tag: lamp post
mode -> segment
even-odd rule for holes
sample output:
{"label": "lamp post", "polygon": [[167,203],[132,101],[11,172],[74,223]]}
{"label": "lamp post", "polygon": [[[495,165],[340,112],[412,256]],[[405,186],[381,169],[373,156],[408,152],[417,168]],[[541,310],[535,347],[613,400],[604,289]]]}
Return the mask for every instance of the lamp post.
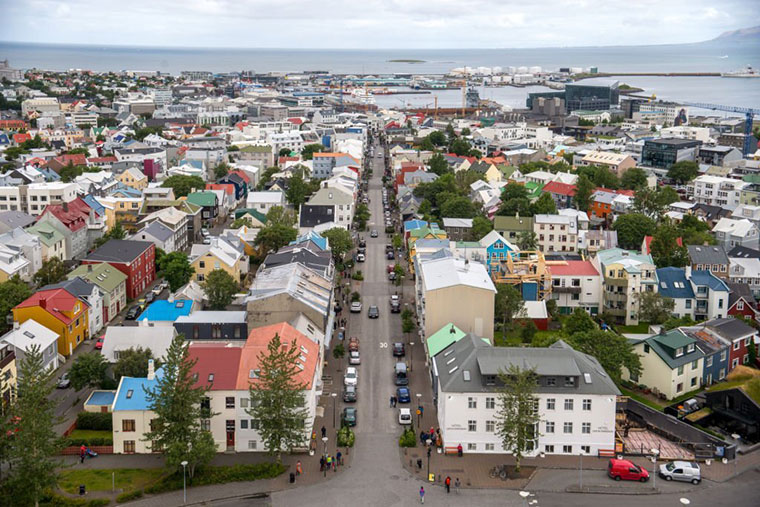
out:
{"label": "lamp post", "polygon": [[579,488],[582,493],[582,471],[583,473],[582,464],[583,450],[582,448],[579,454],[580,463],[579,472]]}
{"label": "lamp post", "polygon": [[335,430],[336,426],[336,405],[337,393],[334,392],[330,394],[333,400],[333,427]]}
{"label": "lamp post", "polygon": [[411,373],[413,366],[413,348],[415,343],[413,342],[411,342],[409,343],[410,347],[410,364],[409,369]]}
{"label": "lamp post", "polygon": [[430,477],[430,465],[431,447],[432,441],[430,438],[426,439],[427,449],[427,471],[428,481]]}
{"label": "lamp post", "polygon": [[323,445],[323,456],[325,459],[325,466],[323,470],[324,472],[324,476],[326,477],[327,468],[326,459],[327,455],[326,454],[326,447],[328,439],[327,435],[326,437],[322,437]]}
{"label": "lamp post", "polygon": [[183,467],[183,505],[186,504],[186,467],[189,463],[186,461],[182,461],[181,464]]}
{"label": "lamp post", "polygon": [[690,504],[690,500],[687,498],[683,497],[679,499],[679,502],[684,505],[688,505]]}
{"label": "lamp post", "polygon": [[519,492],[520,497],[522,497],[525,501],[526,505],[528,504],[528,500],[527,500],[530,495],[531,494],[527,491],[524,490]]}
{"label": "lamp post", "polygon": [[735,448],[733,463],[734,461],[734,474],[732,475],[736,476],[737,471],[738,451],[738,446],[741,435],[737,434],[738,433],[734,433],[730,435],[735,441],[736,439],[736,450]]}
{"label": "lamp post", "polygon": [[657,458],[659,454],[660,450],[652,448],[651,451],[653,455],[654,466],[653,471],[653,489],[656,489],[657,464]]}
{"label": "lamp post", "polygon": [[422,413],[421,406],[422,408],[421,401],[422,394],[418,393],[416,394],[418,409],[417,407],[418,424],[418,428],[421,428],[421,419]]}

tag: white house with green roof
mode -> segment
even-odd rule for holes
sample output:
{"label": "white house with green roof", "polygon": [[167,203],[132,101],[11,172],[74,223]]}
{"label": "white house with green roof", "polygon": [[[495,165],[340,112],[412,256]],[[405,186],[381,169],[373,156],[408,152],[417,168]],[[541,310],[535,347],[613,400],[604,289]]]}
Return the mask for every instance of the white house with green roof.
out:
{"label": "white house with green roof", "polygon": [[25,231],[39,237],[42,247],[42,260],[44,261],[56,257],[62,260],[67,260],[66,251],[66,238],[58,229],[48,222],[38,222],[32,226],[27,228]]}
{"label": "white house with green roof", "polygon": [[93,264],[81,265],[66,276],[70,279],[79,276],[87,281],[96,285],[104,295],[103,302],[103,322],[106,323],[113,319],[127,304],[126,275],[106,262],[98,264]]}

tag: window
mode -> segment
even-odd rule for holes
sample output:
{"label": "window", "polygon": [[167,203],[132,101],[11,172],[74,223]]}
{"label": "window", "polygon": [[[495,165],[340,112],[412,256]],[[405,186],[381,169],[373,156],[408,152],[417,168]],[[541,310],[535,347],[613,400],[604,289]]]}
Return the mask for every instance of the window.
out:
{"label": "window", "polygon": [[721,309],[723,308],[723,300],[721,297],[718,301],[718,308]]}
{"label": "window", "polygon": [[253,440],[249,440],[248,443],[248,449],[251,450],[256,450],[257,448],[257,441]]}
{"label": "window", "polygon": [[547,434],[550,433],[554,433],[555,429],[555,423],[551,421],[546,421],[545,424],[545,431]]}
{"label": "window", "polygon": [[690,384],[691,384],[691,387],[693,387],[697,386],[697,377],[692,377]]}
{"label": "window", "polygon": [[550,398],[546,400],[546,409],[549,410],[555,410],[555,399],[551,398]]}
{"label": "window", "polygon": [[713,356],[710,356],[706,358],[705,366],[707,367],[711,367],[713,364]]}
{"label": "window", "polygon": [[650,351],[650,346],[647,344],[645,344],[644,347],[644,353],[647,353],[647,355]]}
{"label": "window", "polygon": [[731,367],[733,369],[737,367],[740,359],[736,358],[732,360]]}
{"label": "window", "polygon": [[727,354],[726,350],[722,350],[720,356],[720,360],[721,362],[726,360],[726,354]]}
{"label": "window", "polygon": [[591,410],[591,406],[592,400],[590,399],[584,399],[582,403],[582,409],[585,411],[589,411]]}
{"label": "window", "polygon": [[572,411],[573,409],[573,399],[565,399],[564,402],[564,409],[567,410]]}
{"label": "window", "polygon": [[737,303],[737,310],[741,311],[742,310],[744,309],[744,301],[740,299]]}
{"label": "window", "polygon": [[206,431],[210,431],[210,420],[208,419],[201,419],[200,424],[202,430]]}
{"label": "window", "polygon": [[468,397],[468,408],[471,409],[476,409],[477,407],[477,401],[476,399],[472,397]]}
{"label": "window", "polygon": [[582,433],[585,434],[590,434],[591,432],[591,424],[587,422],[583,422],[582,425]]}
{"label": "window", "polygon": [[573,423],[571,422],[565,422],[563,426],[563,432],[566,434],[571,434],[573,431]]}
{"label": "window", "polygon": [[225,400],[225,408],[230,409],[234,409],[235,407],[235,397],[226,397]]}
{"label": "window", "polygon": [[584,454],[590,454],[590,446],[586,445],[582,445],[584,446],[581,446],[581,452]]}
{"label": "window", "polygon": [[575,377],[565,377],[564,382],[564,386],[567,387],[574,387],[575,385]]}
{"label": "window", "polygon": [[494,451],[495,449],[495,445],[492,443],[486,443],[485,446],[485,450],[488,451]]}
{"label": "window", "polygon": [[486,432],[492,433],[495,432],[495,421],[489,420],[487,420],[486,423]]}
{"label": "window", "polygon": [[487,397],[485,401],[486,409],[494,409],[495,407],[495,398],[491,397]]}
{"label": "window", "polygon": [[677,375],[682,375],[684,371],[684,366],[682,365],[678,367],[677,371]]}
{"label": "window", "polygon": [[249,404],[249,399],[247,398],[241,398],[240,401],[240,408],[247,408]]}
{"label": "window", "polygon": [[547,386],[553,387],[556,386],[556,378],[554,377],[547,377],[546,383],[547,381]]}
{"label": "window", "polygon": [[552,445],[545,445],[544,448],[544,452],[547,453],[554,453],[554,446]]}
{"label": "window", "polygon": [[135,441],[133,440],[127,440],[129,441],[124,441],[123,445],[124,449],[123,450],[125,454],[134,454],[135,452]]}
{"label": "window", "polygon": [[476,432],[477,430],[477,422],[474,420],[468,420],[468,431],[471,432]]}
{"label": "window", "polygon": [[687,309],[691,309],[692,307],[692,300],[690,299],[686,299],[685,302],[685,308]]}
{"label": "window", "polygon": [[254,430],[258,430],[259,428],[259,421],[254,419],[251,419],[250,422],[250,429]]}
{"label": "window", "polygon": [[678,393],[683,391],[683,383],[678,383],[677,385],[676,392]]}
{"label": "window", "polygon": [[694,360],[696,361],[692,361],[691,365],[691,369],[694,370],[696,370],[698,366],[698,360]]}
{"label": "window", "polygon": [[469,451],[473,451],[477,450],[477,444],[473,443],[468,443],[467,446],[467,450]]}
{"label": "window", "polygon": [[679,357],[683,355],[684,353],[684,351],[682,347],[680,347],[676,349],[675,353],[675,357]]}
{"label": "window", "polygon": [[205,267],[205,263],[204,261],[200,261],[199,263],[199,267],[202,269],[206,268]]}
{"label": "window", "polygon": [[247,419],[243,419],[241,420],[240,421],[240,428],[243,429],[248,429],[248,421]]}
{"label": "window", "polygon": [[126,420],[122,420],[122,431],[125,432],[134,432],[135,430],[135,420],[125,419]]}
{"label": "window", "polygon": [[563,445],[563,453],[570,454],[572,454],[572,445]]}
{"label": "window", "polygon": [[734,351],[739,350],[741,342],[742,341],[737,341],[733,343],[733,349]]}

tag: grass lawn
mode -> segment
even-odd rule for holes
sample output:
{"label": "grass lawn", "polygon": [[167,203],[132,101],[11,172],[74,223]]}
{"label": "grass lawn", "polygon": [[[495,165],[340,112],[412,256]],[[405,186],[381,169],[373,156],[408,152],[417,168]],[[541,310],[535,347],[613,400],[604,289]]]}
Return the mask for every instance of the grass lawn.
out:
{"label": "grass lawn", "polygon": [[626,333],[631,334],[645,334],[649,332],[649,323],[640,323],[637,325],[633,326],[615,325],[614,327],[618,333],[622,334]]}
{"label": "grass lawn", "polygon": [[86,485],[88,491],[101,491],[110,492],[112,488],[112,473],[115,473],[115,482],[117,490],[130,491],[141,489],[155,482],[165,474],[165,470],[159,468],[155,469],[72,469],[61,471],[59,478],[59,488],[71,494],[77,494],[80,483]]}
{"label": "grass lawn", "polygon": [[74,429],[68,438],[75,439],[83,439],[106,438],[112,438],[112,432],[105,430],[86,430]]}
{"label": "grass lawn", "polygon": [[505,338],[502,331],[494,331],[494,345],[504,347],[516,347],[522,345],[522,340],[518,332],[509,332]]}
{"label": "grass lawn", "polygon": [[665,406],[658,403],[650,399],[639,394],[629,390],[621,386],[618,386],[622,394],[631,398],[658,411],[662,411]]}

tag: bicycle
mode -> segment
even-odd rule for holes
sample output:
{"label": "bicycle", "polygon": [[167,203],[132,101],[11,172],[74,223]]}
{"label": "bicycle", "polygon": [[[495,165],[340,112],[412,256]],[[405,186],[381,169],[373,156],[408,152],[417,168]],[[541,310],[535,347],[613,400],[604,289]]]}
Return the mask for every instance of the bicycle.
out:
{"label": "bicycle", "polygon": [[497,465],[491,469],[489,473],[489,477],[493,479],[499,477],[502,481],[506,481],[508,478],[508,472],[507,465]]}

